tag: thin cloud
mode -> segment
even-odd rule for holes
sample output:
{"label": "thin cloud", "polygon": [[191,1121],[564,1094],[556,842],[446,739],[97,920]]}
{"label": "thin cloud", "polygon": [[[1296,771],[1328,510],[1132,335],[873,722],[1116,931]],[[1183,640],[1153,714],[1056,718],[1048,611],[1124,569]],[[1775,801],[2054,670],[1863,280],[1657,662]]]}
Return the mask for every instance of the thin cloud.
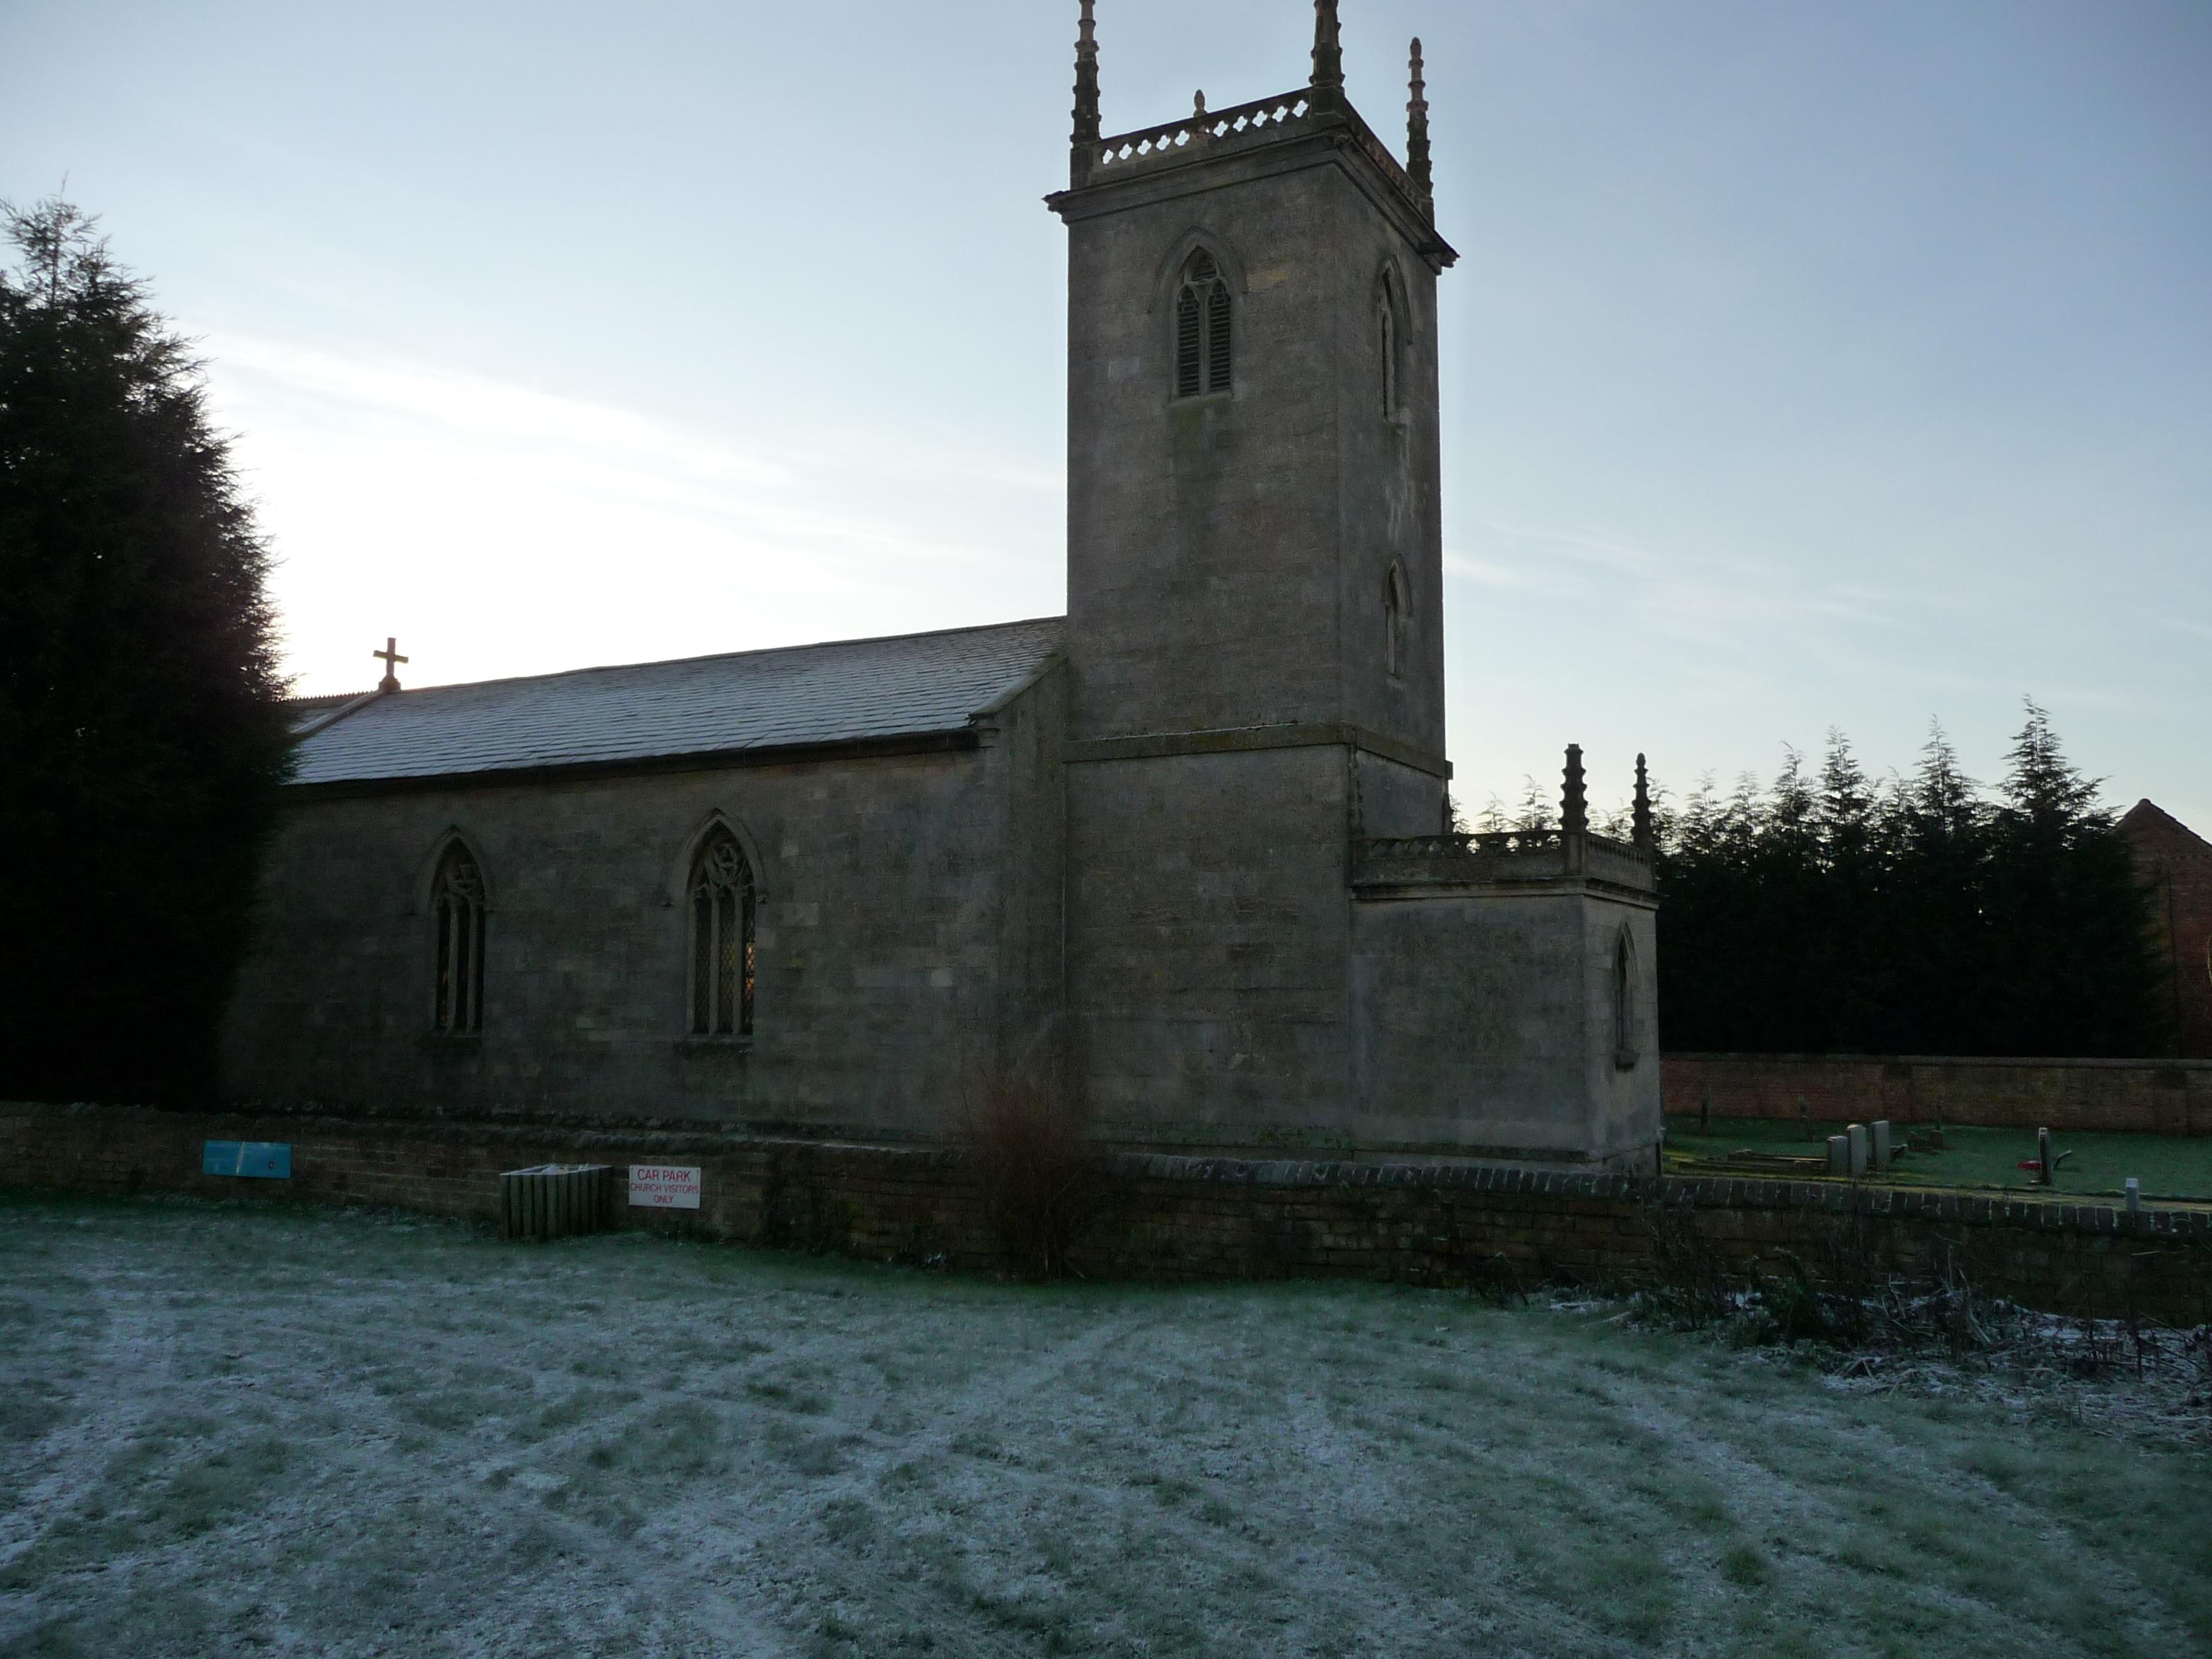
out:
{"label": "thin cloud", "polygon": [[[843,427],[833,433],[700,433],[636,411],[404,361],[331,352],[251,335],[210,340],[213,398],[281,556],[276,580],[292,667],[309,689],[352,684],[359,636],[404,627],[424,643],[425,682],[981,621],[1059,607],[1062,530],[1058,476],[961,444],[957,433],[921,438]],[[578,595],[587,595],[588,629],[577,626]]]}

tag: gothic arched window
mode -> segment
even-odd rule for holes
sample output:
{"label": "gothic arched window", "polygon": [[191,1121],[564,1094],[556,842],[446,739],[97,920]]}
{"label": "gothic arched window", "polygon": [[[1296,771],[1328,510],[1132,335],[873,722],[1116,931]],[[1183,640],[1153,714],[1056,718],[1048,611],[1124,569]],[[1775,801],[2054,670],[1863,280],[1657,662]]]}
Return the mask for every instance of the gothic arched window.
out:
{"label": "gothic arched window", "polygon": [[1186,263],[1176,300],[1176,397],[1187,398],[1230,391],[1233,362],[1232,300],[1228,285],[1212,255],[1200,248]]}
{"label": "gothic arched window", "polygon": [[688,885],[690,908],[690,1030],[695,1036],[744,1036],[752,1030],[756,966],[755,926],[757,892],[751,866],[737,839],[726,826],[718,824],[707,836],[694,860]]}
{"label": "gothic arched window", "polygon": [[1402,678],[1406,667],[1407,615],[1410,606],[1407,582],[1401,564],[1394,560],[1387,571],[1383,594],[1385,660],[1388,674],[1394,679]]}
{"label": "gothic arched window", "polygon": [[486,915],[485,888],[481,870],[465,846],[457,838],[448,845],[440,859],[433,884],[433,911],[436,929],[436,963],[434,1026],[439,1031],[465,1035],[482,1029],[483,956]]}
{"label": "gothic arched window", "polygon": [[1634,950],[1629,930],[1624,925],[1617,938],[1613,972],[1614,1061],[1616,1066],[1626,1070],[1637,1065],[1635,987],[1636,966]]}
{"label": "gothic arched window", "polygon": [[1400,326],[1395,284],[1387,271],[1376,288],[1376,337],[1382,392],[1382,414],[1386,420],[1397,420],[1401,417],[1402,396]]}

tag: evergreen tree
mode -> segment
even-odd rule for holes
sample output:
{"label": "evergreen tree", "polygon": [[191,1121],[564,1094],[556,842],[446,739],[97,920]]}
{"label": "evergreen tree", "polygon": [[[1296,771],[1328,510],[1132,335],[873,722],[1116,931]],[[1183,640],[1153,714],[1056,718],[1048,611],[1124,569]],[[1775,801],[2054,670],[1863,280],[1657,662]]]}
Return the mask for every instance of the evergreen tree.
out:
{"label": "evergreen tree", "polygon": [[2120,1055],[2159,1053],[2164,1012],[2144,894],[2096,786],[2066,763],[2046,714],[2032,703],[1996,804],[1984,799],[1939,726],[1933,727],[1916,774],[1877,791],[1836,731],[1816,778],[1794,750],[1765,789],[1747,777],[1725,801],[1707,778],[1667,823],[1657,853],[1662,898],[1661,1013],[1668,1046],[1680,1050]]}
{"label": "evergreen tree", "polygon": [[1994,822],[1990,903],[1997,961],[1986,990],[2021,1031],[2057,1048],[2088,1054],[2158,1052],[2164,1034],[2148,902],[2112,814],[2099,804],[2097,786],[2065,761],[2046,713],[2029,700],[2027,722],[2015,740]]}
{"label": "evergreen tree", "polygon": [[21,261],[0,275],[0,599],[10,627],[0,677],[0,881],[6,882],[11,994],[0,1002],[0,1092],[21,1097],[173,1098],[204,1089],[211,1078],[213,1031],[245,939],[258,859],[270,827],[289,749],[264,578],[269,557],[205,408],[200,365],[151,306],[144,283],[112,261],[90,219],[59,200],[0,213]]}
{"label": "evergreen tree", "polygon": [[1890,871],[1881,950],[1888,963],[1893,991],[1874,1048],[1893,1053],[1990,1052],[2002,1006],[1990,996],[1981,980],[1991,956],[1987,912],[1988,811],[1940,724],[1933,722],[1914,777],[1899,784],[1886,804],[1885,856]]}

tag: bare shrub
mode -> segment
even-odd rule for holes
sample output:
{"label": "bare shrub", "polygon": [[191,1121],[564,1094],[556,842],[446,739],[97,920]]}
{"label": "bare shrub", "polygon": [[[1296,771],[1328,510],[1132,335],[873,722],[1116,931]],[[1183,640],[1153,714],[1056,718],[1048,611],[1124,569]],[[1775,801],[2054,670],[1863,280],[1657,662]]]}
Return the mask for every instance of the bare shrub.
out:
{"label": "bare shrub", "polygon": [[1706,1333],[1744,1346],[1809,1345],[1827,1353],[1823,1367],[1855,1376],[1885,1377],[1930,1360],[1974,1373],[1998,1367],[2019,1376],[2087,1380],[2129,1370],[2138,1383],[2154,1380],[2172,1399],[2161,1411],[2199,1439],[2212,1432],[2212,1326],[2176,1329],[2142,1318],[2129,1297],[2118,1317],[2039,1313],[1991,1293],[1978,1283],[1966,1240],[1947,1241],[1936,1259],[1909,1274],[1885,1257],[1877,1224],[1861,1216],[1838,1218],[1802,1252],[1777,1249],[1740,1265],[1698,1228],[1692,1209],[1651,1200],[1640,1212],[1652,1249],[1651,1265],[1634,1290],[1632,1304],[1641,1321],[1674,1329]]}
{"label": "bare shrub", "polygon": [[1020,1277],[1046,1281],[1080,1275],[1072,1262],[1070,1251],[1109,1200],[1111,1180],[1101,1157],[1088,1139],[1081,1118],[1060,1092],[1029,1085],[1002,1084],[991,1088],[967,1115],[965,1138],[976,1161],[988,1219],[1008,1270]]}
{"label": "bare shrub", "polygon": [[1697,1228],[1694,1210],[1685,1205],[1669,1205],[1661,1197],[1643,1202],[1638,1210],[1652,1248],[1652,1269],[1638,1291],[1638,1302],[1658,1322],[1680,1329],[1704,1329],[1736,1321],[1744,1310],[1748,1286],[1717,1249]]}

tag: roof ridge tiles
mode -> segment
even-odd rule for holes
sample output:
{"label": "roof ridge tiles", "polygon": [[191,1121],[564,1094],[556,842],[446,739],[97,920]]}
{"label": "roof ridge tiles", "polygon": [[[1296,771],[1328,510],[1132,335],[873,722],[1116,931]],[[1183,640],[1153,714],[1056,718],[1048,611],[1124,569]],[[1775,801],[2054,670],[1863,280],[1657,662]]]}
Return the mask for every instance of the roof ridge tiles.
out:
{"label": "roof ridge tiles", "polygon": [[1064,623],[1065,616],[1048,616],[908,633],[825,640],[785,645],[752,647],[744,650],[701,653],[686,657],[594,665],[576,668],[402,688],[398,696],[410,698],[427,692],[446,691],[581,678],[592,675],[730,661],[745,658],[763,659],[777,655],[950,637],[954,635],[989,633]]}

